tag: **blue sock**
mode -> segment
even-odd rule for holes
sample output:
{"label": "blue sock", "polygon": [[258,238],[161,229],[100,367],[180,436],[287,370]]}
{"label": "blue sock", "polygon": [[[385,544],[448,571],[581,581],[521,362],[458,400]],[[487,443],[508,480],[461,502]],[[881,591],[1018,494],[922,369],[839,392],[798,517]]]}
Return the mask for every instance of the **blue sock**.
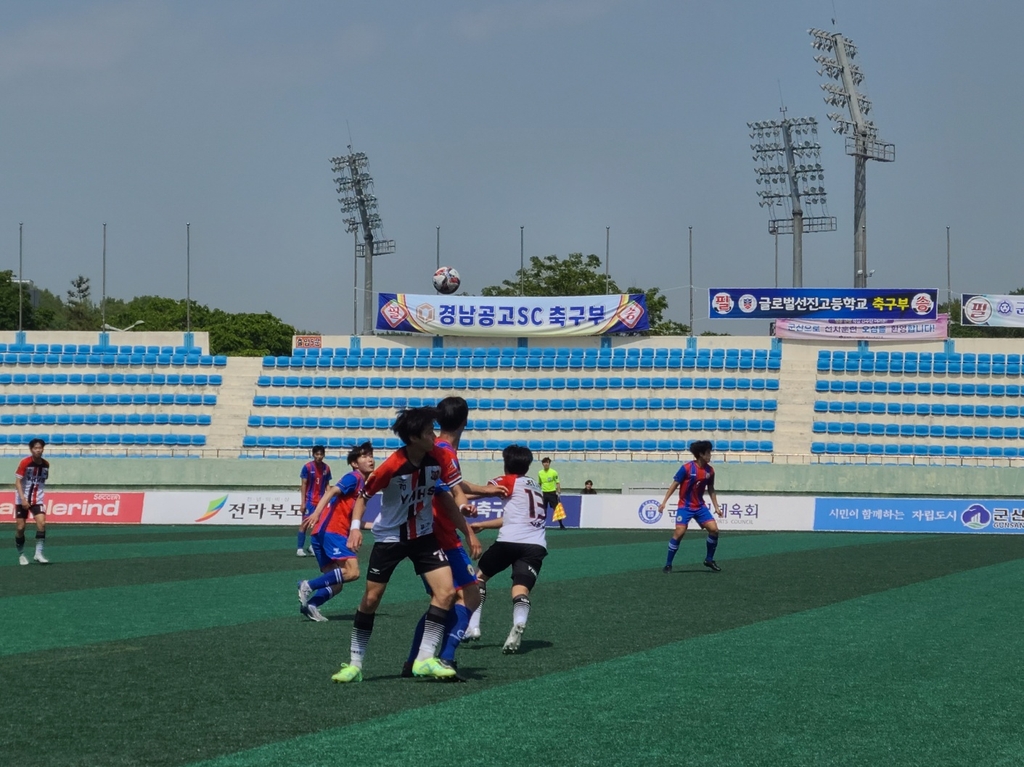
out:
{"label": "blue sock", "polygon": [[342,590],[339,586],[326,586],[315,591],[308,600],[308,604],[318,607],[327,601]]}
{"label": "blue sock", "polygon": [[706,561],[713,561],[718,542],[718,536],[709,534],[706,541],[707,549],[707,554]]}
{"label": "blue sock", "polygon": [[414,632],[414,636],[411,648],[407,662],[411,664],[417,658],[419,647],[421,643],[425,625],[425,613],[419,621]]}
{"label": "blue sock", "polygon": [[297,544],[296,549],[303,549],[305,545],[306,535],[305,531],[300,531],[297,535]]}
{"label": "blue sock", "polygon": [[338,585],[343,583],[342,574],[340,568],[336,568],[314,579],[309,580],[309,586],[314,590],[321,589],[330,586]]}
{"label": "blue sock", "polygon": [[450,662],[454,660],[456,650],[463,638],[473,612],[464,605],[456,604],[451,612],[455,619],[449,618],[450,628],[446,625],[446,634],[443,639],[443,648],[439,656],[443,660]]}
{"label": "blue sock", "polygon": [[674,538],[670,538],[667,555],[666,566],[671,566],[680,545],[680,541]]}

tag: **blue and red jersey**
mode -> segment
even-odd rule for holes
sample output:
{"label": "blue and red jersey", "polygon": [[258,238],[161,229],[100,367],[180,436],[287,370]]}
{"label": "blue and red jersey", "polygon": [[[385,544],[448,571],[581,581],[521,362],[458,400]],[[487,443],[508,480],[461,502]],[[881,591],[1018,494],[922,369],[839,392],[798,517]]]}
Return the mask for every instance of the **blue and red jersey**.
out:
{"label": "blue and red jersey", "polygon": [[702,467],[695,460],[683,464],[672,479],[679,484],[679,494],[678,509],[697,510],[707,507],[703,497],[706,489],[714,490],[714,470],[710,464]]}
{"label": "blue and red jersey", "polygon": [[[434,518],[434,534],[443,550],[456,548],[462,545],[454,523],[445,511],[441,502],[435,495],[431,505]],[[445,468],[458,474],[461,479],[461,470],[456,451],[453,445],[446,440],[435,440],[434,452]],[[441,489],[449,489],[447,485],[443,485]]]}
{"label": "blue and red jersey", "polygon": [[304,465],[300,473],[300,479],[307,481],[304,502],[307,508],[315,508],[331,483],[332,477],[330,467],[324,462],[311,461]]}
{"label": "blue and red jersey", "polygon": [[314,534],[325,532],[345,536],[349,533],[353,508],[356,499],[365,486],[365,480],[363,474],[358,471],[353,471],[344,476],[337,484],[339,493],[333,497],[318,521]]}

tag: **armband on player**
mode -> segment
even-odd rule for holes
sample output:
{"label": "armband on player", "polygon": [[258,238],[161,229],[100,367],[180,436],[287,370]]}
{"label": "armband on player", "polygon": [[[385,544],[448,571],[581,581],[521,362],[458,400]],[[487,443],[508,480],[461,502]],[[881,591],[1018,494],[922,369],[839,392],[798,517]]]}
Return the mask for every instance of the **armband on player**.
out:
{"label": "armband on player", "polygon": [[361,519],[352,519],[350,526],[349,535],[353,532],[361,529]]}

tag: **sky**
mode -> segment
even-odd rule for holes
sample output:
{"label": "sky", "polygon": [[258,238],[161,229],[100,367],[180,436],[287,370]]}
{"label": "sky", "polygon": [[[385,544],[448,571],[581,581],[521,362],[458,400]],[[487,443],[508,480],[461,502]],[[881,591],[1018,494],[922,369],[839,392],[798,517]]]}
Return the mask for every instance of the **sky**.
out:
{"label": "sky", "polygon": [[[23,223],[24,277],[62,296],[78,273],[90,277],[96,299],[102,294],[102,224],[107,223],[107,296],[166,295],[236,312],[272,312],[300,330],[345,334],[353,331],[353,242],[339,205],[329,158],[354,150],[367,154],[384,231],[398,252],[374,260],[374,289],[389,292],[430,293],[440,227],[440,263],[458,268],[468,293],[513,277],[519,267],[521,231],[524,257],[586,253],[609,254],[611,276],[621,285],[659,286],[670,301],[667,317],[686,323],[689,317],[688,232],[692,226],[696,330],[744,334],[744,322],[707,319],[707,287],[774,287],[776,250],[759,205],[747,122],[789,116],[818,118],[829,213],[837,218],[838,231],[804,236],[803,282],[808,288],[853,286],[853,160],[830,129],[808,27],[839,31],[854,42],[880,138],[896,145],[896,162],[867,164],[868,286],[947,289],[946,227],[950,227],[952,292],[1005,292],[1024,285],[1020,216],[1024,170],[1019,134],[1024,121],[1017,50],[1024,17],[1022,3],[882,0],[721,0],[713,3],[659,0],[261,1],[20,2],[0,4],[0,269],[19,269],[19,223]],[[792,285],[791,238],[779,237],[779,284]]]}

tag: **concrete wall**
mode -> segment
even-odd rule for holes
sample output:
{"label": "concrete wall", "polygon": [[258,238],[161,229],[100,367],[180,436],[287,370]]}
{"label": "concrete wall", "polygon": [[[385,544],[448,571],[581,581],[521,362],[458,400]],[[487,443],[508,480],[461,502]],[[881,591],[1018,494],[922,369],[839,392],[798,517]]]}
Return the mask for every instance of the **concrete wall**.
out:
{"label": "concrete wall", "polygon": [[[179,332],[149,332],[138,330],[133,330],[125,333],[117,332],[101,333],[97,331],[25,331],[25,342],[33,344],[82,344],[95,345],[102,342],[104,335],[106,343],[118,346],[124,345],[157,346],[183,346],[186,333]],[[209,354],[209,333],[204,331],[197,331],[193,334],[193,345],[200,348],[204,354]],[[17,331],[0,331],[0,343],[16,343]]]}

